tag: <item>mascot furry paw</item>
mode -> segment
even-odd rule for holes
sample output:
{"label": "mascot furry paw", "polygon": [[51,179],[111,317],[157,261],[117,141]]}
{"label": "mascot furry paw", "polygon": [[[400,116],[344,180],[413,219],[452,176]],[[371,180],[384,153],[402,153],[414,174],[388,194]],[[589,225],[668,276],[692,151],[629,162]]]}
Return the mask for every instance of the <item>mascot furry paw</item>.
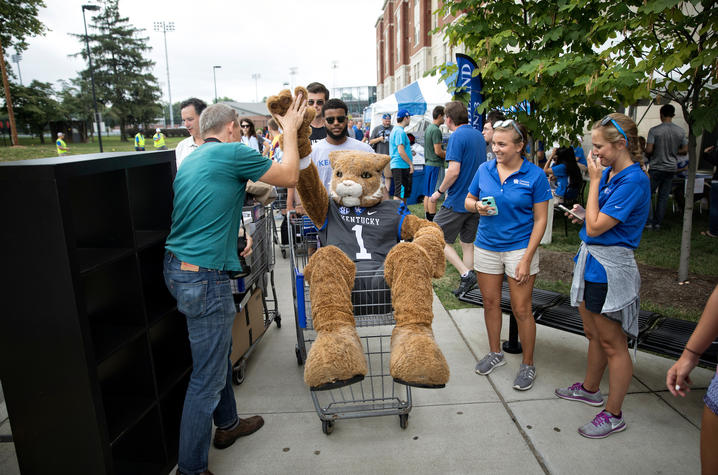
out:
{"label": "mascot furry paw", "polygon": [[[310,124],[316,115],[316,111],[312,107],[307,107],[304,114],[303,122],[297,132],[299,157],[307,157],[311,152],[311,144],[310,140],[311,130]],[[278,95],[270,96],[266,102],[266,106],[272,115],[283,116],[292,104],[293,99],[290,91],[285,89],[281,91]],[[302,95],[304,101],[306,101],[308,94],[307,90],[300,86],[295,88],[295,96]],[[280,136],[280,147],[284,147],[283,140],[283,136]]]}
{"label": "mascot furry paw", "polygon": [[297,189],[307,214],[318,228],[322,247],[310,258],[305,270],[305,277],[309,285],[313,321],[317,336],[307,357],[304,375],[305,382],[314,390],[330,389],[360,381],[367,373],[367,365],[356,330],[351,298],[356,270],[384,270],[384,277],[390,288],[396,323],[391,342],[390,372],[395,381],[412,386],[428,388],[443,388],[450,378],[448,365],[434,338],[431,326],[433,320],[431,279],[442,276],[445,270],[444,243],[442,230],[435,224],[411,215],[401,201],[382,201],[383,189],[382,171],[390,160],[389,156],[357,151],[337,151],[329,154],[333,175],[329,194],[325,189],[310,156],[300,160],[300,175]]}

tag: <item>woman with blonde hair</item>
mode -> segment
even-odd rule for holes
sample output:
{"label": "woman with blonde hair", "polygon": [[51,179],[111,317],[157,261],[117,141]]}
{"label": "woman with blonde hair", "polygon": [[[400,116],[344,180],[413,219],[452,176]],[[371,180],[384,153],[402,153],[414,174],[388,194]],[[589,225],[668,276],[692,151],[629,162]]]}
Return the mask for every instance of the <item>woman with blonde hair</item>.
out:
{"label": "woman with blonde hair", "polygon": [[594,406],[602,406],[604,401],[599,386],[606,367],[609,371],[609,393],[605,408],[589,422],[578,429],[579,434],[588,438],[603,438],[626,429],[622,411],[622,404],[632,377],[633,366],[628,349],[626,335],[637,338],[638,326],[640,278],[633,251],[638,247],[650,208],[650,182],[640,165],[642,155],[638,140],[636,124],[626,115],[613,112],[594,124],[592,131],[592,150],[587,161],[590,181],[585,210],[579,204],[573,207],[573,222],[585,222],[579,234],[582,242],[576,258],[571,293],[571,304],[578,307],[583,321],[584,332],[589,342],[587,367],[584,380],[568,387],[555,389],[555,393],[559,398],[581,402]]}

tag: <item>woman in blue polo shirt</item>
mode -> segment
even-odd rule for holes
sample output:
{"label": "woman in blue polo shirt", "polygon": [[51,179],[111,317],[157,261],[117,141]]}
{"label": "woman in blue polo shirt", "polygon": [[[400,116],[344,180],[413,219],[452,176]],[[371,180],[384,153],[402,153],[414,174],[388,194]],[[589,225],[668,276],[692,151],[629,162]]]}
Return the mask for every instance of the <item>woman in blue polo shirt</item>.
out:
{"label": "woman in blue polo shirt", "polygon": [[573,148],[569,147],[560,147],[555,151],[551,160],[547,161],[544,170],[550,179],[552,176],[556,178],[556,187],[554,191],[555,200],[559,203],[575,202],[578,196],[578,192],[582,183],[582,177],[581,172],[578,166]]}
{"label": "woman in blue polo shirt", "polygon": [[585,222],[579,234],[582,242],[577,256],[571,291],[571,304],[578,307],[583,321],[584,332],[589,341],[587,367],[584,380],[566,388],[558,388],[555,392],[558,397],[597,406],[603,405],[604,401],[599,385],[606,367],[610,370],[609,393],[605,408],[593,420],[577,429],[580,434],[589,438],[602,438],[627,428],[622,413],[622,404],[632,377],[632,362],[628,351],[626,335],[636,338],[638,333],[639,296],[640,278],[633,251],[638,247],[650,208],[650,181],[640,166],[641,156],[636,125],[630,118],[614,112],[595,124],[592,131],[592,151],[587,160],[590,182],[586,210],[575,204],[573,210]]}
{"label": "woman in blue polo shirt", "polygon": [[[531,298],[535,277],[539,270],[539,258],[537,250],[547,223],[548,203],[552,195],[548,181],[542,169],[526,160],[522,155],[526,143],[527,129],[511,119],[494,123],[494,135],[491,147],[497,159],[482,164],[478,169],[470,186],[465,202],[466,209],[481,215],[474,246],[474,267],[483,299],[485,320],[489,342],[490,352],[476,365],[476,373],[487,376],[495,368],[506,363],[500,347],[500,337],[502,313],[500,308],[501,290],[504,273],[508,276],[512,308],[518,324],[518,329],[523,348],[523,359],[512,388],[526,391],[532,387],[536,376],[533,358],[536,330],[531,307]],[[492,199],[496,206],[488,204]]]}

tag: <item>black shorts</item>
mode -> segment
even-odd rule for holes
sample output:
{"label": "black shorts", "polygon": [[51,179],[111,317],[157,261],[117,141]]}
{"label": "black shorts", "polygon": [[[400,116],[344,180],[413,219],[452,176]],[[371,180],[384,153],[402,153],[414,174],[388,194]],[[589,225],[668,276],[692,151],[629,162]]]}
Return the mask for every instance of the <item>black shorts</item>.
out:
{"label": "black shorts", "polygon": [[[391,168],[394,191],[394,196],[398,198],[406,198],[408,199],[411,194],[412,188],[412,180],[413,176],[410,172],[410,168]],[[403,189],[403,196],[402,193],[402,187]]]}
{"label": "black shorts", "polygon": [[607,283],[597,283],[585,281],[584,294],[584,300],[585,308],[591,312],[598,314],[600,315],[606,298],[607,292]]}

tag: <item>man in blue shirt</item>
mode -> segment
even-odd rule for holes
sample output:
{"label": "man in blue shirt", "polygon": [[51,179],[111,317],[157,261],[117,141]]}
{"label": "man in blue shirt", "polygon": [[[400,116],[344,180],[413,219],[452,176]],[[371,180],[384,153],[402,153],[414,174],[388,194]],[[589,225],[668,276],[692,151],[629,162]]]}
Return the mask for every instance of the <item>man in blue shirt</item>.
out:
{"label": "man in blue shirt", "polygon": [[[185,398],[180,430],[178,474],[206,473],[208,466],[208,456],[213,419],[217,428],[214,439],[215,448],[222,449],[229,447],[239,437],[249,435],[263,426],[263,420],[259,415],[241,420],[237,415],[235,397],[231,382],[232,364],[229,358],[232,338],[231,331],[236,311],[229,280],[233,273],[241,271],[241,265],[237,255],[238,235],[247,180],[260,180],[271,185],[287,187],[295,186],[298,179],[299,154],[297,133],[306,108],[305,98],[297,97],[283,117],[276,117],[284,131],[284,154],[282,163],[273,162],[238,142],[241,136],[237,112],[222,103],[209,106],[200,117],[200,133],[205,142],[184,160],[174,182],[174,198],[171,230],[166,242],[164,265],[165,284],[177,302],[177,308],[186,318],[193,363],[193,369]],[[242,251],[243,256],[252,251],[249,246]]]}
{"label": "man in blue shirt", "polygon": [[[479,216],[466,210],[464,204],[470,185],[479,166],[486,161],[486,142],[481,132],[468,125],[468,112],[465,105],[458,101],[452,101],[445,106],[445,123],[452,132],[446,150],[446,160],[448,164],[444,179],[430,199],[434,203],[446,192],[445,201],[433,220],[443,229],[446,244],[444,250],[447,259],[461,275],[461,285],[453,292],[458,296],[472,289],[477,282],[473,264],[473,245],[479,221]],[[463,257],[459,257],[452,245],[459,234]]]}
{"label": "man in blue shirt", "polygon": [[400,109],[397,114],[397,126],[392,129],[389,139],[389,152],[391,158],[390,165],[394,187],[394,199],[401,200],[406,204],[406,200],[411,194],[413,173],[414,169],[410,141],[404,129],[410,122],[411,114],[405,109]]}

